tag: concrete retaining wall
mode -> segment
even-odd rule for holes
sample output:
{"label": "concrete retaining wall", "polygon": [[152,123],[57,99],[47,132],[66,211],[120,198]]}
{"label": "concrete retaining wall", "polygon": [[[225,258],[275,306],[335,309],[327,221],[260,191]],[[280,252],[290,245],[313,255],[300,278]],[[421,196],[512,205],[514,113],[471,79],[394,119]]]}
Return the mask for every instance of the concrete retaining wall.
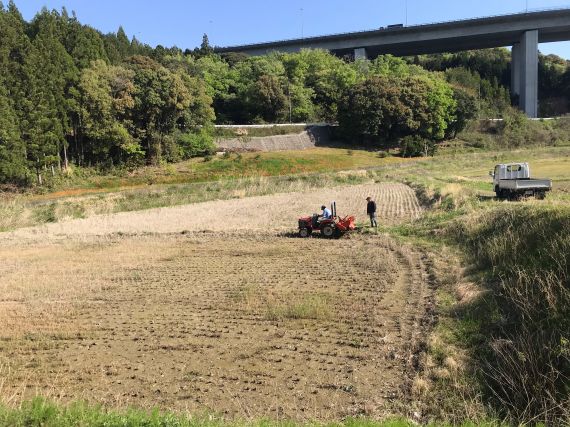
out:
{"label": "concrete retaining wall", "polygon": [[216,144],[220,150],[267,151],[301,150],[329,144],[330,139],[328,129],[323,127],[312,127],[298,134],[269,136],[265,137],[251,137],[245,143],[237,139],[238,138],[217,141]]}

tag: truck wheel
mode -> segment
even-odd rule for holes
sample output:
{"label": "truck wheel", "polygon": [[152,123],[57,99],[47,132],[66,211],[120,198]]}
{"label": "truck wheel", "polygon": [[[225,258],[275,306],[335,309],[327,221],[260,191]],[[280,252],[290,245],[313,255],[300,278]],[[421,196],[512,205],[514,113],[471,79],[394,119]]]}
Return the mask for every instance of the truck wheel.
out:
{"label": "truck wheel", "polygon": [[299,231],[299,236],[303,238],[309,237],[311,234],[312,230],[311,230],[307,228],[301,228]]}
{"label": "truck wheel", "polygon": [[335,235],[335,228],[330,225],[325,225],[322,229],[321,231],[324,237],[331,238]]}
{"label": "truck wheel", "polygon": [[535,194],[536,199],[540,200],[544,200],[546,196],[546,192],[542,191],[540,191],[536,193]]}

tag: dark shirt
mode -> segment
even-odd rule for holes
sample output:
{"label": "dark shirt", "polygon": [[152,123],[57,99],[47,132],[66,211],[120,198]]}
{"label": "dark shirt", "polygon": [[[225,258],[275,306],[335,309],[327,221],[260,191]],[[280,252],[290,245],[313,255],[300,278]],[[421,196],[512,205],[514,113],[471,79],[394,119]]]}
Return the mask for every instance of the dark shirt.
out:
{"label": "dark shirt", "polygon": [[367,203],[367,213],[368,215],[376,213],[376,203],[372,200]]}

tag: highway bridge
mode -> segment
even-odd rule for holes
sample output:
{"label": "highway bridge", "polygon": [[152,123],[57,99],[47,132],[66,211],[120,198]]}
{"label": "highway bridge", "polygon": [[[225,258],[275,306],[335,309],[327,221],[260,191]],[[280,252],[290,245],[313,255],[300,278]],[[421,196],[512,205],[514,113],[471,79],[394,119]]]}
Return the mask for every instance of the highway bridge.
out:
{"label": "highway bridge", "polygon": [[384,54],[391,54],[397,56],[407,56],[423,54],[451,52],[507,46],[512,46],[512,90],[519,98],[519,106],[530,117],[538,117],[538,43],[544,43],[570,40],[570,8],[542,11],[411,26],[393,26],[366,31],[321,36],[218,48],[216,52],[240,52],[255,56],[264,55],[272,51],[289,52],[297,52],[303,49],[324,49],[340,56],[350,55],[356,58],[372,58]]}

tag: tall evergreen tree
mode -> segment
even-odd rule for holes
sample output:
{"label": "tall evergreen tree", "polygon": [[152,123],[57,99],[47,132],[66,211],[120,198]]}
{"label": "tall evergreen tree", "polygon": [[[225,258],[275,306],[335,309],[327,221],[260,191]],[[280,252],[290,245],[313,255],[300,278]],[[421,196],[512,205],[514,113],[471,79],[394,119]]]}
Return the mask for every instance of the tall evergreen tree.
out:
{"label": "tall evergreen tree", "polygon": [[5,182],[9,182],[18,184],[22,183],[26,180],[28,173],[26,158],[26,152],[24,143],[21,139],[17,116],[13,109],[11,102],[5,92],[5,85],[0,76],[0,183]]}
{"label": "tall evergreen tree", "polygon": [[204,34],[202,40],[202,42],[200,47],[199,52],[201,56],[206,56],[212,54],[214,51],[209,42],[208,34]]}
{"label": "tall evergreen tree", "polygon": [[116,37],[116,47],[121,59],[124,59],[128,57],[130,53],[130,46],[131,44],[122,26],[120,26],[117,32]]}
{"label": "tall evergreen tree", "polygon": [[[23,65],[29,46],[29,42],[25,32],[25,22],[14,4],[11,0],[6,11],[0,3],[0,182],[22,183],[26,180],[28,173],[26,158],[26,149],[25,144],[21,137],[20,122],[23,117],[21,106],[26,103],[23,91]],[[21,107],[18,112],[15,106]]]}
{"label": "tall evergreen tree", "polygon": [[0,9],[0,70],[6,89],[4,94],[11,99],[13,108],[20,121],[26,121],[25,112],[28,101],[25,95],[26,85],[26,76],[24,64],[29,53],[31,44],[26,33],[26,24],[12,0],[10,2],[6,11]]}
{"label": "tall evergreen tree", "polygon": [[28,96],[33,106],[29,112],[29,122],[26,134],[29,149],[28,154],[40,181],[42,168],[51,167],[53,174],[53,167],[56,163],[61,169],[63,160],[63,166],[67,168],[67,136],[70,132],[71,126],[69,118],[69,92],[78,77],[78,72],[71,57],[59,39],[59,30],[57,26],[57,15],[44,12],[35,18],[33,24],[37,31],[36,35],[26,62],[26,67],[28,78]]}
{"label": "tall evergreen tree", "polygon": [[66,26],[65,33],[64,45],[67,51],[72,57],[77,68],[81,69],[89,67],[92,61],[101,59],[108,60],[107,54],[105,50],[105,46],[100,33],[90,27],[81,25],[74,13],[72,18],[65,18],[65,14],[61,14],[62,25]]}

